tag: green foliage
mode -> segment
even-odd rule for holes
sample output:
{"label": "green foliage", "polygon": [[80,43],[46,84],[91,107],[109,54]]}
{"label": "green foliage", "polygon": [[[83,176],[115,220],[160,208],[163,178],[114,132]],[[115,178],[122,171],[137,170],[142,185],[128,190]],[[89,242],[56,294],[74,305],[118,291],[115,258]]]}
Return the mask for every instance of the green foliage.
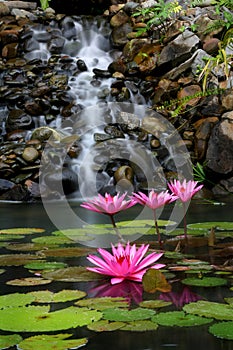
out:
{"label": "green foliage", "polygon": [[142,16],[143,18],[142,20],[147,23],[145,28],[139,28],[138,31],[138,35],[140,35],[146,32],[150,33],[152,31],[157,27],[161,26],[164,30],[166,27],[166,23],[172,19],[175,16],[182,10],[182,8],[176,0],[171,2],[166,2],[166,4],[164,0],[159,0],[153,7],[145,8],[141,8],[131,16],[135,17]]}
{"label": "green foliage", "polygon": [[40,0],[41,8],[44,10],[48,8],[49,6],[49,1],[51,0]]}
{"label": "green foliage", "polygon": [[198,162],[197,162],[195,166],[193,166],[193,170],[194,180],[202,183],[205,181],[206,181],[206,176],[204,168],[206,164],[205,162],[203,165]]}

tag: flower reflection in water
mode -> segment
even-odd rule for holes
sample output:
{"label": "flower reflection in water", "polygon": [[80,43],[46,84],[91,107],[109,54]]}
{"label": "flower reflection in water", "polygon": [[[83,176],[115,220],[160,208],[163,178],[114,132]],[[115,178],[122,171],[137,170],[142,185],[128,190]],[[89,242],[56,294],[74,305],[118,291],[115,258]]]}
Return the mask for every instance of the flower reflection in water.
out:
{"label": "flower reflection in water", "polygon": [[176,307],[182,307],[186,304],[190,303],[191,302],[195,302],[204,298],[195,293],[191,291],[191,290],[189,287],[185,286],[182,290],[177,292],[173,291],[160,294],[159,298],[160,300],[169,301],[173,303]]}
{"label": "flower reflection in water", "polygon": [[115,285],[113,285],[108,281],[100,283],[101,282],[94,282],[91,287],[88,291],[88,297],[123,297],[127,299],[130,303],[133,302],[137,304],[138,304],[144,299],[142,298],[143,292],[143,287],[141,283],[139,283],[127,280],[125,280],[119,284]]}

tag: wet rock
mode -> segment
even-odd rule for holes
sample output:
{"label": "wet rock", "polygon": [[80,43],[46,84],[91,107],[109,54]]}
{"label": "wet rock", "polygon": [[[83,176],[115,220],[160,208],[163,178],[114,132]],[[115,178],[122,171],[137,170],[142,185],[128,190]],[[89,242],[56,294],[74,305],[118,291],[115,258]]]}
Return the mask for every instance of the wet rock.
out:
{"label": "wet rock", "polygon": [[109,78],[111,77],[111,73],[107,70],[97,69],[99,68],[94,68],[93,70],[93,74],[94,73],[96,77],[103,78]]}
{"label": "wet rock", "polygon": [[31,198],[30,192],[25,187],[20,184],[14,186],[13,187],[1,195],[0,198],[1,200],[14,201],[23,201],[28,202]]}
{"label": "wet rock", "polygon": [[209,142],[206,157],[208,163],[208,167],[213,171],[220,174],[230,174],[233,170],[233,112],[226,112],[222,117],[222,121],[215,126],[212,131]]}
{"label": "wet rock", "polygon": [[65,17],[61,23],[62,29],[63,34],[65,38],[70,39],[76,36],[76,31],[75,24],[72,18],[67,16],[68,17]]}
{"label": "wet rock", "polygon": [[10,10],[8,6],[3,2],[0,2],[0,16],[3,17],[1,16],[6,16],[10,14]]}
{"label": "wet rock", "polygon": [[64,89],[66,88],[68,82],[68,78],[67,75],[62,74],[60,75],[53,75],[50,79],[49,81],[49,85],[52,87]]}
{"label": "wet rock", "polygon": [[128,22],[129,22],[130,17],[124,12],[126,11],[120,10],[117,14],[112,17],[110,21],[110,25],[113,27],[118,27]]}
{"label": "wet rock", "polygon": [[88,69],[84,61],[80,59],[78,60],[77,61],[77,66],[80,71],[87,71]]}
{"label": "wet rock", "polygon": [[217,54],[217,53],[219,49],[220,40],[217,38],[210,38],[205,40],[203,46],[203,50],[207,52],[208,54],[213,55]]}
{"label": "wet rock", "polygon": [[60,141],[61,137],[61,135],[55,130],[49,127],[41,127],[34,129],[31,136],[31,140],[36,139],[42,142],[48,140],[50,137],[55,140]]}
{"label": "wet rock", "polygon": [[10,111],[6,122],[6,127],[7,131],[9,131],[21,129],[28,129],[33,128],[34,124],[33,120],[31,116],[27,114],[23,111],[19,109],[14,109]]}
{"label": "wet rock", "polygon": [[132,30],[132,26],[128,23],[126,23],[118,27],[114,27],[112,31],[111,36],[112,45],[117,48],[122,48],[128,41],[127,34],[131,32]]}
{"label": "wet rock", "polygon": [[[198,103],[202,97],[201,94],[202,90],[200,86],[198,85],[190,85],[185,87],[178,92],[177,97],[179,100],[183,100],[187,98],[188,98],[187,102],[183,104],[184,109],[187,106],[192,106],[192,107],[198,104]],[[189,98],[192,97],[193,95],[193,98]],[[194,96],[197,95],[197,97]]]}
{"label": "wet rock", "polygon": [[40,104],[35,101],[27,101],[24,106],[25,107],[25,111],[29,114],[33,116],[38,116],[42,114],[43,113],[43,109]]}
{"label": "wet rock", "polygon": [[23,152],[22,155],[23,159],[27,162],[29,163],[33,163],[39,156],[39,152],[33,147],[26,147]]}
{"label": "wet rock", "polygon": [[1,195],[8,190],[13,188],[15,185],[14,183],[8,180],[4,179],[0,179],[0,195]]}
{"label": "wet rock", "polygon": [[11,43],[6,45],[5,45],[2,50],[2,57],[7,59],[11,59],[17,57],[18,49],[18,43]]}
{"label": "wet rock", "polygon": [[131,188],[133,191],[133,186],[132,186],[134,182],[134,174],[133,169],[129,166],[124,165],[124,166],[119,167],[114,173],[114,178],[116,185],[117,190],[122,192],[129,191]]}
{"label": "wet rock", "polygon": [[44,180],[49,189],[53,191],[57,191],[58,193],[62,194],[62,191],[64,191],[64,194],[67,195],[72,193],[78,189],[78,177],[76,173],[70,169],[69,168],[65,168],[60,172],[56,172],[45,175]]}

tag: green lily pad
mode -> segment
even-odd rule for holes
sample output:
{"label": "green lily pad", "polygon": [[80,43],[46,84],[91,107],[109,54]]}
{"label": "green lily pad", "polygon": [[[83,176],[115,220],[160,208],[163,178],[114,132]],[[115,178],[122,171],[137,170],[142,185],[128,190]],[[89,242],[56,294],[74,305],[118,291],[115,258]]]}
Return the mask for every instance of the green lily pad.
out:
{"label": "green lily pad", "polygon": [[36,262],[32,262],[25,265],[24,266],[25,268],[33,270],[50,270],[61,269],[67,267],[67,265],[66,263],[58,262],[54,262],[38,261]]}
{"label": "green lily pad", "polygon": [[91,309],[102,310],[115,307],[121,308],[123,307],[124,308],[129,306],[129,303],[127,299],[126,298],[118,297],[100,297],[98,298],[89,298],[81,300],[75,303],[75,305],[87,307]]}
{"label": "green lily pad", "polygon": [[167,292],[171,291],[171,286],[167,281],[164,274],[159,270],[153,269],[151,268],[150,270],[149,268],[143,276],[142,281],[144,291],[148,292],[149,293],[153,293],[158,290],[163,292]]}
{"label": "green lily pad", "polygon": [[26,237],[24,235],[10,234],[0,234],[0,241],[8,241],[22,239]]}
{"label": "green lily pad", "polygon": [[157,330],[158,326],[156,323],[149,320],[138,320],[136,321],[128,322],[121,330],[125,331],[140,332],[149,331],[153,331]]}
{"label": "green lily pad", "polygon": [[75,257],[88,256],[86,255],[92,252],[96,252],[96,248],[95,250],[91,248],[70,247],[63,247],[65,248],[60,248],[46,249],[42,250],[43,255],[44,255],[47,257]]}
{"label": "green lily pad", "polygon": [[7,285],[18,286],[34,286],[50,284],[52,281],[52,280],[36,277],[27,277],[29,278],[14,279],[6,282]]}
{"label": "green lily pad", "polygon": [[20,342],[19,347],[22,350],[30,350],[34,349],[41,350],[57,350],[76,349],[87,344],[88,341],[87,338],[73,339],[66,339],[73,335],[71,334],[64,334],[48,335],[42,334],[44,335],[39,335],[27,338]]}
{"label": "green lily pad", "polygon": [[62,330],[87,325],[92,322],[98,320],[102,317],[102,313],[98,311],[94,310],[90,310],[86,308],[70,307],[53,312],[49,312],[50,310],[49,306],[29,306],[27,307],[17,307],[5,309],[0,310],[0,329],[7,331],[22,332],[44,332]]}
{"label": "green lily pad", "polygon": [[57,245],[70,244],[74,243],[74,241],[65,236],[43,236],[41,237],[37,237],[33,239],[32,238],[32,242],[36,243],[50,246],[53,245]]}
{"label": "green lily pad", "polygon": [[104,227],[100,228],[94,227],[96,225],[89,225],[84,228],[66,229],[65,229],[61,231],[53,231],[52,234],[56,236],[59,236],[64,235],[69,237],[73,239],[74,240],[82,240],[83,237],[84,239],[85,240],[91,240],[93,239],[93,235],[107,234],[111,233],[112,230],[113,232],[113,227],[111,226],[108,228]]}
{"label": "green lily pad", "polygon": [[220,322],[215,324],[214,324],[209,327],[209,332],[215,336],[219,338],[230,340],[233,340],[233,322]]}
{"label": "green lily pad", "polygon": [[193,303],[186,304],[183,308],[185,312],[201,316],[214,318],[220,320],[228,320],[232,321],[233,319],[233,310],[231,306],[229,305],[215,302],[205,301],[201,300]]}
{"label": "green lily pad", "polygon": [[34,297],[28,294],[17,293],[13,293],[11,294],[1,295],[0,298],[0,309],[19,306],[25,306],[32,303],[34,301]]}
{"label": "green lily pad", "polygon": [[152,309],[139,308],[128,310],[117,308],[113,308],[109,309],[103,310],[103,318],[108,320],[111,321],[118,321],[127,322],[131,321],[142,320],[150,318],[155,314],[155,311],[151,310]]}
{"label": "green lily pad", "polygon": [[6,349],[10,347],[12,347],[22,341],[22,337],[20,335],[16,334],[11,334],[13,335],[0,335],[0,349]]}
{"label": "green lily pad", "polygon": [[208,229],[215,228],[219,230],[233,230],[233,222],[220,222],[216,221],[218,222],[209,222],[195,223],[189,224],[187,225],[188,229],[204,230]]}
{"label": "green lily pad", "polygon": [[10,243],[5,247],[9,250],[14,251],[39,251],[43,249],[44,247],[44,245],[42,245],[34,243]]}
{"label": "green lily pad", "polygon": [[14,234],[19,235],[24,234],[22,235],[28,234],[39,233],[43,233],[45,230],[41,228],[10,228],[8,229],[4,229],[0,230],[0,234],[10,234],[10,235]]}
{"label": "green lily pad", "polygon": [[[155,224],[154,220],[148,219],[149,220],[142,219],[144,220],[137,220],[119,221],[117,224],[117,226],[121,227],[123,226],[136,227],[155,226]],[[176,224],[176,222],[169,220],[164,220],[161,219],[157,220],[157,222],[158,226],[161,227],[172,226]]]}
{"label": "green lily pad", "polygon": [[88,329],[94,331],[98,332],[113,331],[120,329],[125,326],[125,323],[123,322],[118,322],[120,321],[114,322],[110,322],[107,320],[101,320],[92,323],[87,326]]}
{"label": "green lily pad", "polygon": [[0,269],[0,274],[3,274],[5,271],[5,269]]}
{"label": "green lily pad", "polygon": [[32,261],[37,260],[43,258],[38,255],[26,254],[11,254],[7,255],[0,255],[0,266],[17,266],[24,265]]}
{"label": "green lily pad", "polygon": [[54,270],[54,271],[43,272],[42,275],[46,279],[59,281],[66,282],[84,282],[96,280],[100,280],[104,277],[96,273],[88,271],[85,267],[69,267],[67,268]]}
{"label": "green lily pad", "polygon": [[171,311],[169,312],[160,313],[158,314],[153,316],[151,320],[161,325],[166,326],[170,326],[187,327],[201,325],[209,323],[213,321],[211,318],[206,318],[194,315],[189,314],[185,314],[185,312],[181,311]]}
{"label": "green lily pad", "polygon": [[150,309],[155,309],[168,306],[173,304],[171,303],[173,302],[170,302],[162,300],[145,300],[139,303],[139,305],[140,307],[144,307]]}
{"label": "green lily pad", "polygon": [[[191,229],[186,231],[188,235],[197,236],[195,235],[199,236],[205,234],[209,233],[208,232],[208,229],[198,230],[200,229]],[[177,228],[169,232],[165,232],[166,235],[171,236],[180,236],[184,235],[184,229],[180,228]]]}
{"label": "green lily pad", "polygon": [[225,302],[229,304],[233,307],[233,297],[227,297],[229,298],[224,298]]}
{"label": "green lily pad", "polygon": [[205,277],[201,278],[191,277],[190,278],[186,278],[182,280],[182,283],[186,285],[196,286],[203,287],[214,287],[226,285],[228,283],[226,279],[215,277]]}
{"label": "green lily pad", "polygon": [[37,291],[28,293],[28,295],[30,295],[34,298],[34,302],[37,303],[57,303],[70,301],[80,299],[86,296],[86,292],[78,290],[61,290],[60,292],[54,293],[50,291],[46,290],[44,291]]}

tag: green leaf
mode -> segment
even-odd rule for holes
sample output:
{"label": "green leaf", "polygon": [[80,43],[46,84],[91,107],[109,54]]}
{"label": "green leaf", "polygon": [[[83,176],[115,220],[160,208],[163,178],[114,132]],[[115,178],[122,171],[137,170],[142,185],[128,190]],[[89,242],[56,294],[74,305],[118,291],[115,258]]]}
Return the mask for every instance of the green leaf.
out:
{"label": "green leaf", "polygon": [[145,300],[139,303],[140,308],[141,307],[143,307],[151,309],[155,309],[168,306],[173,304],[171,303],[173,302],[170,302],[162,300]]}
{"label": "green leaf", "polygon": [[107,320],[101,320],[92,323],[87,326],[88,329],[94,331],[99,332],[110,331],[114,331],[120,329],[125,326],[125,323],[123,322],[110,322]]}
{"label": "green leaf", "polygon": [[60,292],[54,293],[50,291],[46,290],[44,291],[38,291],[27,293],[30,295],[34,297],[34,302],[39,303],[57,303],[70,301],[80,299],[86,296],[86,292],[78,290],[61,290]]}
{"label": "green leaf", "polygon": [[233,340],[233,322],[222,322],[214,324],[209,327],[209,332],[215,336],[219,338],[230,340]]}
{"label": "green leaf", "polygon": [[196,301],[198,302],[186,304],[183,308],[185,312],[202,316],[207,317],[211,317],[220,320],[233,320],[233,311],[232,307],[226,304],[219,303],[215,302],[205,301]]}
{"label": "green leaf", "polygon": [[0,266],[17,266],[24,265],[32,261],[37,260],[42,258],[42,257],[38,255],[26,254],[10,254],[8,255],[0,255]]}
{"label": "green leaf", "polygon": [[67,264],[60,262],[48,262],[44,261],[44,262],[39,261],[37,262],[32,262],[25,265],[24,266],[25,268],[33,270],[50,270],[61,269],[68,266],[67,265]]}
{"label": "green leaf", "polygon": [[155,314],[155,311],[148,309],[142,308],[138,308],[130,310],[128,310],[117,308],[111,308],[113,309],[109,309],[103,310],[103,318],[108,320],[111,321],[120,321],[124,322],[131,321],[142,320],[150,318]]}
{"label": "green leaf", "polygon": [[1,295],[0,298],[0,309],[9,308],[9,307],[24,306],[30,304],[34,301],[34,297],[28,294],[17,293],[13,293],[11,294]]}
{"label": "green leaf", "polygon": [[143,275],[142,282],[144,291],[149,293],[153,293],[158,290],[164,292],[170,292],[171,290],[171,286],[167,281],[164,275],[161,271],[151,268],[146,271],[147,272]]}
{"label": "green leaf", "polygon": [[74,241],[65,236],[44,236],[40,237],[37,237],[33,239],[32,238],[32,242],[49,246],[54,245],[70,244],[74,243]]}
{"label": "green leaf", "polygon": [[44,335],[39,335],[27,338],[20,342],[18,349],[23,350],[30,350],[34,349],[39,350],[57,350],[76,349],[87,344],[88,341],[87,338],[73,339],[66,339],[73,335],[71,334],[64,334],[48,335],[42,334]]}
{"label": "green leaf", "polygon": [[45,230],[41,228],[10,228],[8,229],[4,229],[0,230],[0,234],[8,234],[13,235],[11,234],[18,235],[24,234],[22,235],[28,234],[39,233],[43,233]]}
{"label": "green leaf", "polygon": [[0,335],[0,349],[6,349],[13,346],[18,344],[22,339],[23,338],[19,335],[17,334],[14,334],[10,335]]}
{"label": "green leaf", "polygon": [[125,331],[140,332],[149,331],[153,331],[157,330],[158,326],[156,323],[149,320],[138,320],[136,321],[128,322],[121,330]]}
{"label": "green leaf", "polygon": [[187,327],[201,325],[209,323],[213,321],[212,319],[208,318],[206,318],[194,315],[186,314],[182,311],[170,311],[172,312],[168,312],[160,313],[152,317],[152,321],[164,326],[170,326]]}
{"label": "green leaf", "polygon": [[53,271],[43,272],[42,275],[46,279],[59,281],[66,282],[84,282],[103,279],[103,276],[100,275],[96,273],[88,271],[85,267],[70,267],[62,269],[58,269]]}
{"label": "green leaf", "polygon": [[186,278],[182,280],[182,283],[186,285],[196,286],[203,287],[214,287],[226,285],[228,283],[226,279],[214,277],[205,277],[201,278],[191,277],[190,278]]}
{"label": "green leaf", "polygon": [[49,312],[50,310],[49,306],[29,306],[27,307],[9,308],[0,310],[0,329],[7,331],[22,332],[44,332],[62,330],[87,325],[92,322],[98,320],[102,317],[102,313],[95,310],[90,310],[86,308],[70,307],[53,312]]}
{"label": "green leaf", "polygon": [[129,302],[126,298],[118,297],[101,297],[97,298],[89,298],[81,300],[74,304],[83,307],[87,307],[91,309],[102,310],[115,307],[120,308],[124,308],[129,307]]}
{"label": "green leaf", "polygon": [[18,286],[35,286],[48,284],[52,282],[51,280],[37,277],[27,277],[29,278],[14,279],[6,282],[7,285]]}
{"label": "green leaf", "polygon": [[187,225],[188,229],[203,230],[214,228],[218,229],[219,230],[233,230],[233,222],[222,222],[216,221],[218,222],[209,222],[195,223],[189,224]]}

